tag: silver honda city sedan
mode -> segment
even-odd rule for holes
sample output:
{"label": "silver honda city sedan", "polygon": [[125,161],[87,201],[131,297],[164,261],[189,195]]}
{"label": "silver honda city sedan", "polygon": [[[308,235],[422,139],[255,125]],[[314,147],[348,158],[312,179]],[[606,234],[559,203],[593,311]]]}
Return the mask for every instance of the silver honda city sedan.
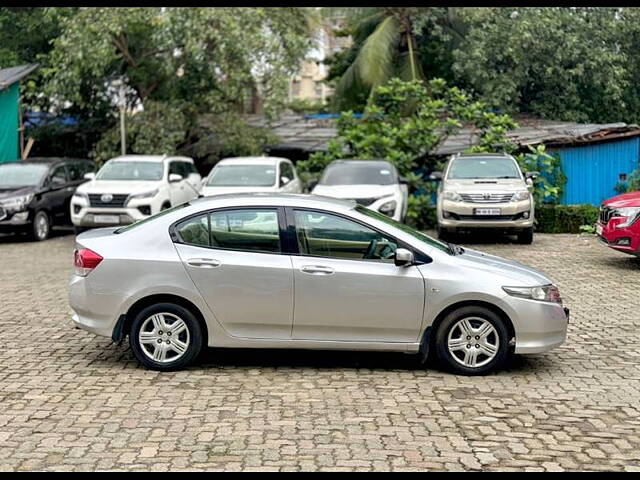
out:
{"label": "silver honda city sedan", "polygon": [[75,272],[70,282],[70,301],[76,326],[120,343],[127,335],[136,358],[148,368],[164,371],[181,369],[194,361],[203,347],[390,351],[412,353],[425,360],[431,350],[444,366],[456,373],[470,375],[485,374],[502,366],[512,354],[543,353],[565,342],[569,314],[556,287],[544,274],[520,264],[436,240],[353,202],[314,196],[274,194],[237,194],[198,199],[123,228],[96,229],[76,237]]}

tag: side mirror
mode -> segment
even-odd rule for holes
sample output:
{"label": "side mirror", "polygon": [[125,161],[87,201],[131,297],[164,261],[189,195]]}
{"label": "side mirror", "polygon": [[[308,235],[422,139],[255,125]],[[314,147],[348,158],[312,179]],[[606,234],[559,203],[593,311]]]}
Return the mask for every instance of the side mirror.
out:
{"label": "side mirror", "polygon": [[539,172],[527,172],[526,175],[526,179],[534,180],[538,178],[540,176]]}
{"label": "side mirror", "polygon": [[66,184],[65,180],[60,178],[61,177],[52,177],[49,182],[50,189],[51,188],[58,188],[63,186]]}
{"label": "side mirror", "polygon": [[430,176],[429,177],[430,180],[439,181],[441,181],[443,178],[443,173],[441,172],[432,172]]}
{"label": "side mirror", "polygon": [[96,174],[92,172],[91,172],[84,174],[84,179],[89,180],[94,180],[96,178]]}
{"label": "side mirror", "polygon": [[179,182],[183,180],[183,176],[178,174],[170,174],[169,177],[169,182],[171,183],[175,183]]}
{"label": "side mirror", "polygon": [[287,184],[291,182],[291,181],[288,177],[284,176],[280,179],[281,186],[287,185]]}
{"label": "side mirror", "polygon": [[309,192],[312,192],[314,188],[318,185],[318,180],[311,180],[310,182],[309,180],[307,187],[308,185]]}
{"label": "side mirror", "polygon": [[412,252],[402,248],[396,249],[395,255],[394,262],[397,267],[404,267],[411,266],[414,262],[414,256]]}

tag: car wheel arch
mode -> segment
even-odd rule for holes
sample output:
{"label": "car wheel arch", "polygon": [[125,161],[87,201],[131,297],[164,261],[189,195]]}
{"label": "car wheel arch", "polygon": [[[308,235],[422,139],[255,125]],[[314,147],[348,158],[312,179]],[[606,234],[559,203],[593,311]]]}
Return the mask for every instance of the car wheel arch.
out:
{"label": "car wheel arch", "polygon": [[150,306],[161,303],[173,303],[182,307],[190,311],[196,318],[201,327],[205,344],[209,339],[209,329],[201,311],[196,305],[186,298],[170,294],[154,294],[139,299],[129,307],[126,314],[122,315],[117,324],[112,339],[117,343],[121,342],[130,332],[132,327],[133,321],[139,312]]}
{"label": "car wheel arch", "polygon": [[461,308],[468,307],[481,307],[489,309],[501,318],[504,322],[509,334],[510,340],[515,338],[515,330],[513,322],[507,313],[500,307],[492,303],[480,300],[466,300],[449,305],[440,312],[429,327],[430,331],[429,340],[429,350],[431,350],[434,345],[436,334],[441,324],[450,313]]}

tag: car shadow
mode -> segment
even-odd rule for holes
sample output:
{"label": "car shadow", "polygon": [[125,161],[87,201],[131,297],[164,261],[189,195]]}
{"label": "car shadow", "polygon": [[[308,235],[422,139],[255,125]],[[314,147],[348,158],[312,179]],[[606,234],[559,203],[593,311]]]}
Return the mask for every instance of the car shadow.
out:
{"label": "car shadow", "polygon": [[[13,234],[0,234],[0,244],[9,244],[32,243],[38,243],[40,242],[35,242],[29,238],[27,234],[19,233],[15,233]],[[52,227],[49,238],[47,240],[74,235],[74,231],[72,227]]]}

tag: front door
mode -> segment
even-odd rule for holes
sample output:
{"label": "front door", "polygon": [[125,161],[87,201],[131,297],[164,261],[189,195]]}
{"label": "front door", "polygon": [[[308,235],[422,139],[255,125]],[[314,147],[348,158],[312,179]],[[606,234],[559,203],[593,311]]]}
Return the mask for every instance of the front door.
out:
{"label": "front door", "polygon": [[278,210],[255,208],[214,211],[185,221],[177,225],[175,231],[179,241],[175,245],[188,273],[218,321],[230,335],[243,338],[262,339],[290,339],[293,316],[293,275],[290,256],[282,254]]}
{"label": "front door", "polygon": [[355,221],[329,213],[295,209],[289,211],[295,222],[297,239],[300,255],[292,257],[295,285],[293,339],[364,342],[417,342],[422,320],[424,304],[424,280],[417,267],[396,267],[393,260],[397,246],[397,241]]}

